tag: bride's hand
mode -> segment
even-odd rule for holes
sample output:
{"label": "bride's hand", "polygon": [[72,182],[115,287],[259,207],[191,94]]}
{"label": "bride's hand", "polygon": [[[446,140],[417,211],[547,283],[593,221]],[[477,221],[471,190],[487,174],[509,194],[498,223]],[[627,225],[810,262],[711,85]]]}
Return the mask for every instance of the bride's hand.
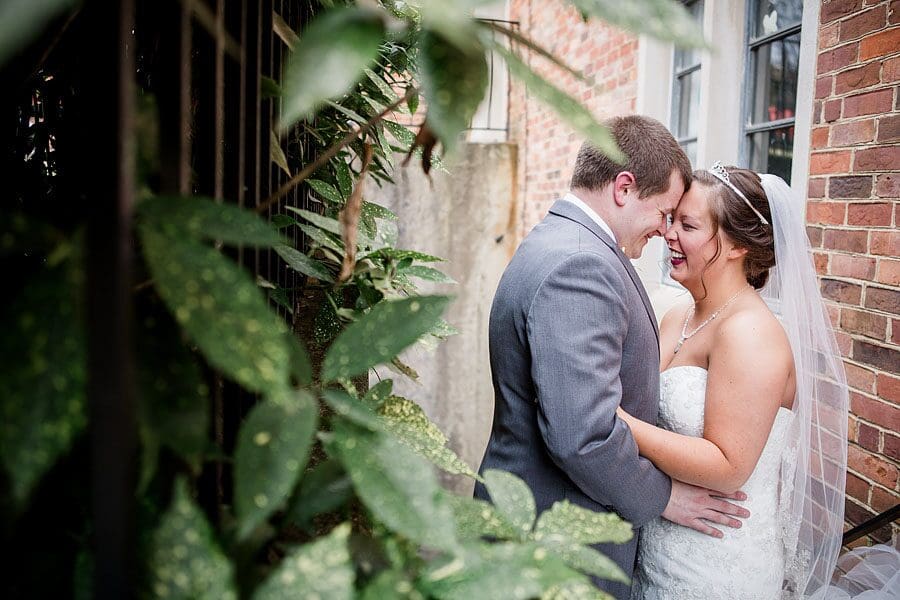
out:
{"label": "bride's hand", "polygon": [[625,421],[630,424],[633,418],[630,414],[625,411],[619,406],[616,410],[617,416]]}

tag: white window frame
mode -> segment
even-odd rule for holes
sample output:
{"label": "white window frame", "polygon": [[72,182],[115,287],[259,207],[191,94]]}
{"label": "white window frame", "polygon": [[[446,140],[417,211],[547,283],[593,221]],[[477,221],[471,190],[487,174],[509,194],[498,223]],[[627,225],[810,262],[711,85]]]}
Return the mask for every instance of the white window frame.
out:
{"label": "white window frame", "polygon": [[[716,48],[714,52],[704,52],[701,59],[700,98],[696,168],[707,166],[718,159],[724,163],[741,165],[744,132],[743,91],[746,78],[746,53],[749,17],[747,0],[704,0],[703,27]],[[805,212],[818,31],[819,0],[803,0],[802,28],[792,168],[792,187]],[[674,46],[641,35],[638,48],[637,68],[638,72],[636,112],[656,118],[666,125],[671,125],[672,106]],[[686,290],[666,276],[664,268],[665,241],[655,237],[648,245],[641,258],[633,262],[648,292],[659,319],[672,306],[685,298]]]}

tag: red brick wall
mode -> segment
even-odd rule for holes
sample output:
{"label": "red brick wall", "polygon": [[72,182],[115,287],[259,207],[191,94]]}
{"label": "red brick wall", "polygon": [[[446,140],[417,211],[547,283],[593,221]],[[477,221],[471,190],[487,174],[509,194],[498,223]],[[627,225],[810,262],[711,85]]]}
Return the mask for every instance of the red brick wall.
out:
{"label": "red brick wall", "polygon": [[[629,34],[594,21],[585,24],[575,9],[559,0],[510,0],[510,20],[519,21],[522,32],[584,74],[592,81],[593,85],[580,82],[554,65],[526,50],[521,49],[534,69],[579,100],[599,118],[635,112],[636,88],[637,39]],[[567,191],[575,158],[582,138],[560,122],[554,113],[535,100],[527,97],[522,85],[513,83],[510,105],[510,142],[519,144],[518,205],[521,209],[520,237],[544,217],[552,202]]]}
{"label": "red brick wall", "polygon": [[[854,0],[825,0],[821,6],[816,73],[814,120],[811,143],[808,218],[810,238],[816,250],[816,262],[845,362],[851,393],[850,441],[846,507],[848,524],[856,524],[900,502],[898,475],[900,464],[900,253],[900,95],[900,1]],[[889,540],[892,532],[889,525],[871,536],[878,541]]]}

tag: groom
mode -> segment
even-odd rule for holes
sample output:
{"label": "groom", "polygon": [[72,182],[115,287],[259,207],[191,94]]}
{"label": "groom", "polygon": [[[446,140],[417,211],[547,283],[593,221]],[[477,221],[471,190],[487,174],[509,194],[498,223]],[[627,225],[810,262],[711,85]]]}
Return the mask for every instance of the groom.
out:
{"label": "groom", "polygon": [[[657,121],[640,115],[614,118],[606,123],[627,161],[618,165],[587,143],[578,154],[569,194],[554,204],[548,216],[527,235],[505,271],[493,301],[489,327],[490,356],[495,396],[495,413],[491,436],[480,470],[499,469],[516,474],[532,488],[539,513],[562,499],[598,512],[615,512],[638,528],[658,516],[701,531],[700,517],[732,526],[737,522],[717,510],[738,515],[738,508],[711,497],[707,491],[672,480],[641,456],[626,424],[615,416],[618,405],[637,418],[656,424],[659,393],[659,343],[657,325],[649,299],[629,259],[639,257],[650,238],[665,234],[666,220],[691,182],[691,163],[670,133]],[[638,535],[626,544],[597,546],[629,575],[633,572]],[[628,585],[595,579],[595,584],[619,598],[628,598]],[[476,484],[475,497],[490,499],[484,485]]]}

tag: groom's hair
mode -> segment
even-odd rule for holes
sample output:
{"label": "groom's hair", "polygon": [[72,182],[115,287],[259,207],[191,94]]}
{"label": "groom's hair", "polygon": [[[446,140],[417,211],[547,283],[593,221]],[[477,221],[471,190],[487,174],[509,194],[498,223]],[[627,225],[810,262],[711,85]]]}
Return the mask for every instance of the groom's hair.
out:
{"label": "groom's hair", "polygon": [[665,192],[669,188],[671,173],[676,170],[683,180],[685,191],[691,186],[692,169],[689,159],[670,132],[657,120],[640,114],[610,118],[604,122],[626,159],[623,165],[612,160],[596,147],[588,142],[584,143],[579,150],[570,187],[597,191],[615,180],[616,176],[623,171],[629,171],[635,176],[636,184],[640,198]]}

